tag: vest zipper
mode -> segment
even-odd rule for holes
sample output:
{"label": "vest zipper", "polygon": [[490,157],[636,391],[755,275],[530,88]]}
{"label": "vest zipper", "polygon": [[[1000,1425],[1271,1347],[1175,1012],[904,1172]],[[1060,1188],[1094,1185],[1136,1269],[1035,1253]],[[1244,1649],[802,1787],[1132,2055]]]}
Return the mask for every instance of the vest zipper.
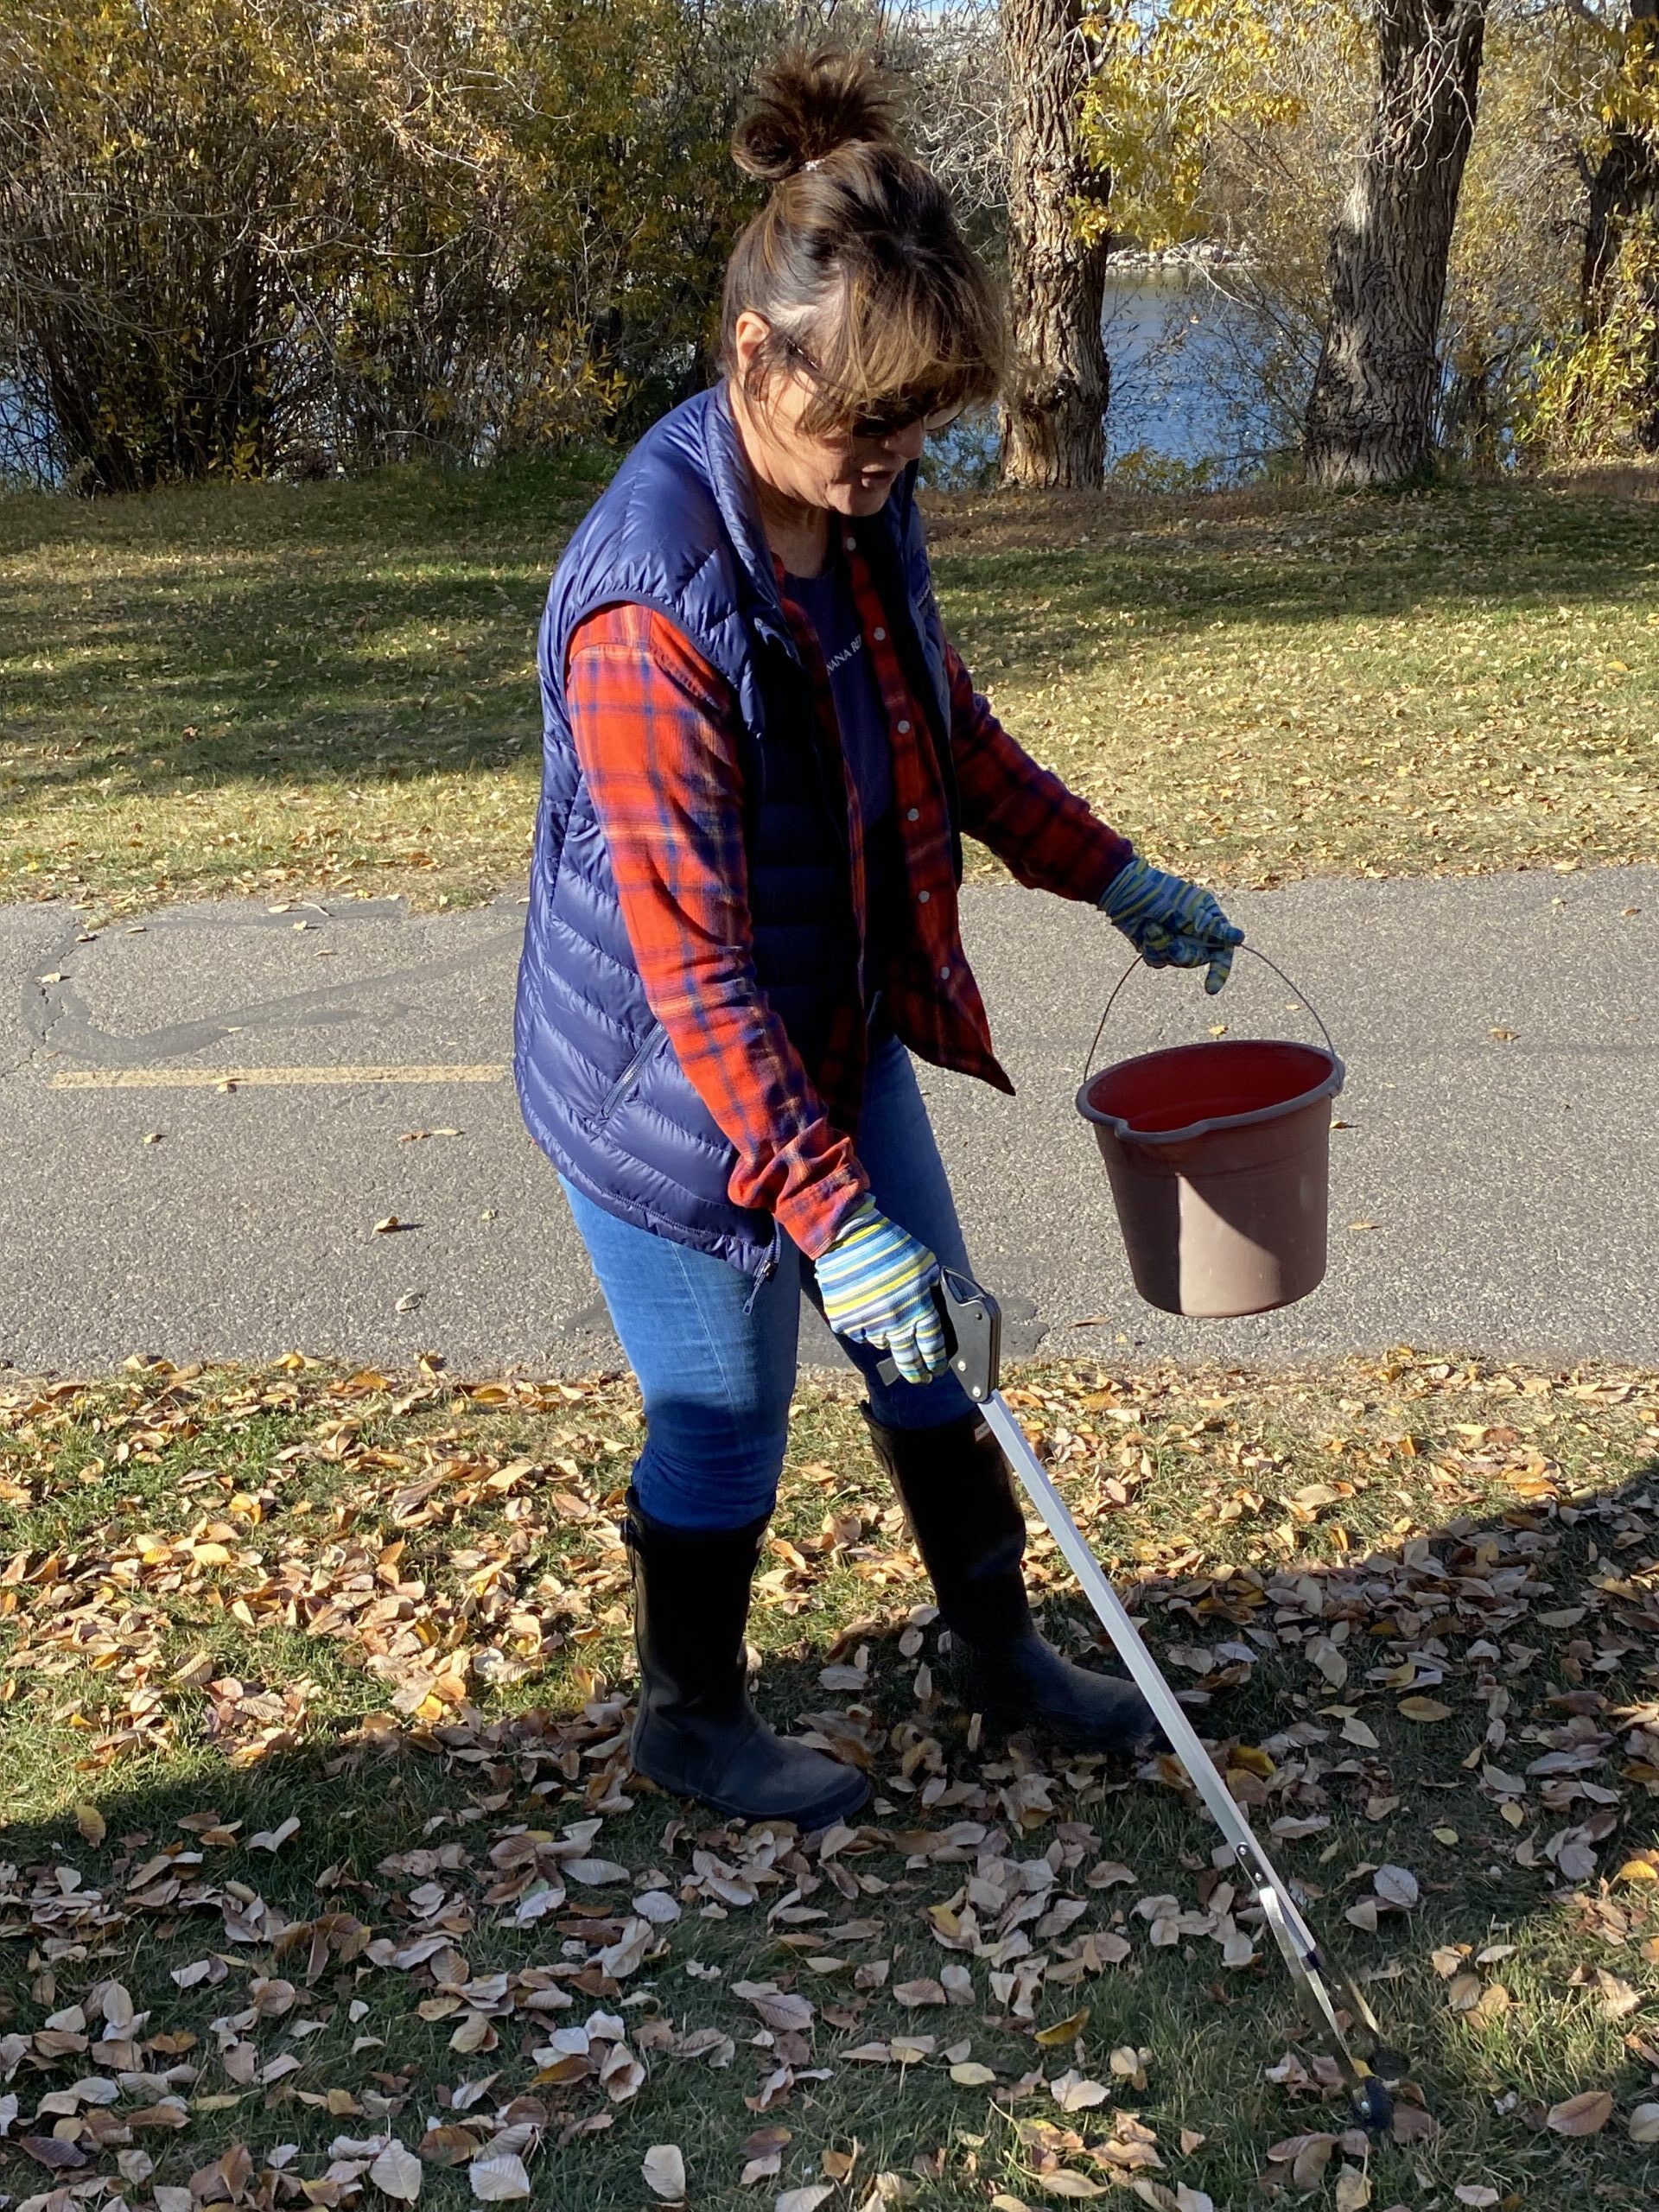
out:
{"label": "vest zipper", "polygon": [[607,1120],[639,1071],[662,1033],[659,1027],[653,1029],[635,1052],[620,1074],[609,1087],[587,1125],[591,1129],[596,1128]]}
{"label": "vest zipper", "polygon": [[742,1309],[746,1316],[751,1313],[761,1291],[778,1269],[784,1236],[781,1224],[775,1220],[772,1246],[753,1278],[753,1287]]}

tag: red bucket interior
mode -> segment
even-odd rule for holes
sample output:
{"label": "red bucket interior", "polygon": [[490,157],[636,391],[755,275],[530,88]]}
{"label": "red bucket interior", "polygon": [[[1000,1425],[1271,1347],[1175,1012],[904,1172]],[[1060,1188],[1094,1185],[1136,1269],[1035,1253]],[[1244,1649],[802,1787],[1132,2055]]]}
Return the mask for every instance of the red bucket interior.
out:
{"label": "red bucket interior", "polygon": [[1143,1134],[1166,1134],[1207,1121],[1265,1113],[1313,1094],[1330,1081],[1335,1070],[1329,1052],[1291,1041],[1224,1040],[1174,1048],[1141,1056],[1101,1071],[1087,1084],[1087,1106],[1096,1115],[1116,1118]]}

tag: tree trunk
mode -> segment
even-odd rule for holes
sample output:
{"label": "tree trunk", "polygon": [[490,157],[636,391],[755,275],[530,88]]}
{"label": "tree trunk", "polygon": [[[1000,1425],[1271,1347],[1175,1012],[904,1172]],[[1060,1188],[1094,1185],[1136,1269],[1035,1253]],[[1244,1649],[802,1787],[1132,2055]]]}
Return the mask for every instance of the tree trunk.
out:
{"label": "tree trunk", "polygon": [[[1601,331],[1615,314],[1621,284],[1636,286],[1644,336],[1645,373],[1635,423],[1637,442],[1646,453],[1659,452],[1659,134],[1637,119],[1616,120],[1590,187],[1581,284],[1584,330],[1591,336]],[[1659,79],[1659,0],[1630,0],[1625,37],[1624,73],[1632,91],[1647,95],[1646,107]]]}
{"label": "tree trunk", "polygon": [[1309,480],[1328,486],[1370,486],[1404,481],[1427,472],[1431,459],[1437,339],[1459,190],[1475,119],[1485,16],[1485,0],[1372,0],[1380,64],[1377,100],[1351,193],[1331,234],[1329,319],[1306,419],[1305,461]]}
{"label": "tree trunk", "polygon": [[1045,486],[1099,486],[1104,469],[1103,419],[1110,376],[1101,334],[1108,235],[1085,245],[1077,234],[1077,202],[1103,202],[1110,184],[1085,162],[1079,148],[1078,116],[1090,65],[1079,0],[1002,0],[1002,35],[1009,90],[1009,284],[1014,365],[1001,416],[1004,482]]}

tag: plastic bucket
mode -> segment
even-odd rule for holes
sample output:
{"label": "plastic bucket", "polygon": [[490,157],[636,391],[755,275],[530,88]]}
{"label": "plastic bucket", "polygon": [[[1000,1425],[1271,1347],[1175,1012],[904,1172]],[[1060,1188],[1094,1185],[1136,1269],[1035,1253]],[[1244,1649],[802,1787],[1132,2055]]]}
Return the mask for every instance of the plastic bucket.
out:
{"label": "plastic bucket", "polygon": [[1222,1039],[1138,1055],[1087,1076],[1077,1095],[1078,1109],[1091,1124],[1108,1172],[1135,1287],[1149,1304],[1193,1317],[1235,1317],[1274,1310],[1305,1297],[1322,1281],[1327,1266],[1330,1102],[1342,1089],[1345,1071],[1327,1036],[1325,1047],[1263,1039]]}

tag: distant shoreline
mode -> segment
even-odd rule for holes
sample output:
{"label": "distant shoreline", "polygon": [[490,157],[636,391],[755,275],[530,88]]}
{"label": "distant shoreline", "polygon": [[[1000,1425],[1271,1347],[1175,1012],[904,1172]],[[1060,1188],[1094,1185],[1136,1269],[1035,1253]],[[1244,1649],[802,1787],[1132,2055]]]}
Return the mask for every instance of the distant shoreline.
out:
{"label": "distant shoreline", "polygon": [[1114,249],[1107,257],[1108,270],[1173,270],[1250,266],[1254,257],[1249,250],[1211,241],[1193,241],[1159,249],[1127,245]]}

